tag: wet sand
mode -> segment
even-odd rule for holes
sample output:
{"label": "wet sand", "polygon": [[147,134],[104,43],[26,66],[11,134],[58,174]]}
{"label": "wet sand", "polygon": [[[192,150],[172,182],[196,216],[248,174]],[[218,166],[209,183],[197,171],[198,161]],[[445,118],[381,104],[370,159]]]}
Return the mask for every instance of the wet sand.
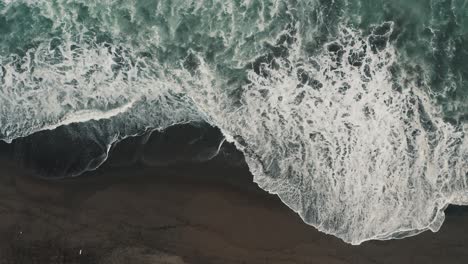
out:
{"label": "wet sand", "polygon": [[468,263],[468,213],[464,210],[453,208],[440,232],[436,233],[427,232],[418,236],[398,241],[367,242],[360,246],[351,246],[334,237],[320,233],[306,224],[275,197],[260,190],[251,180],[251,176],[245,168],[228,168],[220,162],[214,161],[203,164],[152,168],[141,165],[118,167],[105,166],[97,171],[78,178],[56,181],[45,181],[31,177],[31,173],[8,161],[2,161],[0,172],[0,263],[42,263],[46,264],[63,263],[219,263],[338,263]]}

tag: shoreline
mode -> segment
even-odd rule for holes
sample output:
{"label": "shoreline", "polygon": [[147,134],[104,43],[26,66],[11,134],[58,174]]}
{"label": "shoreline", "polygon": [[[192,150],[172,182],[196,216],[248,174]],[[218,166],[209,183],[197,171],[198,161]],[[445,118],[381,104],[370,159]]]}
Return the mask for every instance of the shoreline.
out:
{"label": "shoreline", "polygon": [[468,212],[452,209],[439,233],[426,232],[417,236],[400,240],[366,242],[360,246],[351,246],[332,236],[321,233],[306,224],[275,196],[267,194],[250,181],[251,176],[245,169],[237,168],[228,169],[215,161],[199,164],[154,168],[137,165],[118,168],[105,166],[84,176],[71,179],[48,181],[37,179],[10,162],[2,161],[0,187],[0,205],[1,263],[92,263],[201,263],[397,263],[463,263],[462,259],[468,255],[465,249],[468,245]]}

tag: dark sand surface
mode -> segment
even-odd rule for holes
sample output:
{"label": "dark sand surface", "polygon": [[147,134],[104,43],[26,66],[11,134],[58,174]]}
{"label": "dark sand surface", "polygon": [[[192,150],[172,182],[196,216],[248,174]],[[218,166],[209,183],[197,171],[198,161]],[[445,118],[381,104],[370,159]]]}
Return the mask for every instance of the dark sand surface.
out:
{"label": "dark sand surface", "polygon": [[468,212],[458,208],[452,208],[442,229],[437,233],[426,232],[419,236],[395,241],[367,242],[360,246],[351,246],[334,237],[323,234],[308,226],[275,197],[260,190],[251,180],[251,176],[245,168],[227,168],[221,163],[215,161],[197,165],[183,165],[161,168],[151,168],[140,165],[121,167],[105,167],[79,178],[49,182],[33,178],[30,172],[21,169],[12,162],[3,160],[0,167],[0,263],[50,264],[59,263],[199,263],[203,264],[218,263],[415,263],[468,263]]}

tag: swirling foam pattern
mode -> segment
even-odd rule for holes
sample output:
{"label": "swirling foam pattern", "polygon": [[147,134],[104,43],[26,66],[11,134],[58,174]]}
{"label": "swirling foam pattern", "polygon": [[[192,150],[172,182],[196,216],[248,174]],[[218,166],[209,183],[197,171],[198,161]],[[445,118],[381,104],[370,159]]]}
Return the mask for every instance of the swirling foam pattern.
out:
{"label": "swirling foam pattern", "polygon": [[[308,224],[355,245],[371,239],[401,238],[428,230],[437,231],[443,222],[447,204],[468,204],[468,124],[468,72],[464,66],[468,59],[468,6],[465,1],[454,1],[286,0],[134,0],[130,1],[108,0],[30,0],[4,1],[0,3],[0,138],[9,141],[37,132],[71,124],[84,124],[76,133],[86,133],[90,126],[101,132],[90,136],[109,145],[126,137],[180,123],[205,121],[221,130],[228,141],[234,142],[244,154],[256,182],[264,189],[277,195]],[[88,169],[94,169],[103,162],[95,162]]]}

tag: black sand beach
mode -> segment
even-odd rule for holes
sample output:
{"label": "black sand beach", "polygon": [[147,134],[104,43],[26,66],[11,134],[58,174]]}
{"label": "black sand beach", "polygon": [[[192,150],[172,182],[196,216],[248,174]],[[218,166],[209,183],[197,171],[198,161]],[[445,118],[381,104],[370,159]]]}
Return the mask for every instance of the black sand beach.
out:
{"label": "black sand beach", "polygon": [[446,222],[438,233],[426,232],[418,236],[401,240],[367,242],[360,246],[351,246],[334,237],[319,232],[306,224],[275,197],[264,192],[257,187],[245,166],[233,166],[216,159],[208,162],[196,164],[180,164],[158,167],[151,167],[140,164],[117,166],[111,161],[101,168],[77,178],[48,181],[32,177],[32,172],[21,167],[11,159],[2,158],[0,173],[0,264],[105,263],[198,263],[202,264],[233,263],[282,263],[464,263],[468,255],[468,212],[460,207],[450,207]]}

